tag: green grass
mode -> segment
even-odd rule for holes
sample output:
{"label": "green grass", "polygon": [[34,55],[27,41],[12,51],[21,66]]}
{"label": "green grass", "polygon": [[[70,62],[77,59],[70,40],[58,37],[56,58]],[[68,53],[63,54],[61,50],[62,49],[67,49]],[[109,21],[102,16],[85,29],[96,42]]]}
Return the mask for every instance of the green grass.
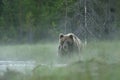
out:
{"label": "green grass", "polygon": [[14,45],[0,46],[0,59],[7,60],[34,60],[43,61],[47,61],[51,60],[50,61],[54,58],[55,58],[57,51],[57,44],[53,43],[49,44],[51,43],[44,44],[46,43],[40,43],[38,44],[30,44],[18,45]]}
{"label": "green grass", "polygon": [[[58,44],[54,43],[46,43],[32,44],[16,45],[0,46],[0,59],[4,59],[9,60],[13,59],[14,60],[34,60],[38,62],[38,65],[41,61],[43,63],[47,63],[50,65],[48,66],[39,65],[31,71],[31,73],[24,74],[16,71],[11,70],[7,70],[4,74],[0,76],[0,80],[120,80],[120,41],[98,41],[94,42],[89,42],[84,49],[81,54],[82,54],[83,60],[81,61],[76,61],[79,60],[78,56],[70,57],[70,59],[69,60],[68,56],[66,60],[65,57],[60,59],[57,57],[57,50]],[[66,62],[67,63],[70,64],[64,67],[56,67],[53,65],[55,61],[56,62],[62,63],[66,61]]]}

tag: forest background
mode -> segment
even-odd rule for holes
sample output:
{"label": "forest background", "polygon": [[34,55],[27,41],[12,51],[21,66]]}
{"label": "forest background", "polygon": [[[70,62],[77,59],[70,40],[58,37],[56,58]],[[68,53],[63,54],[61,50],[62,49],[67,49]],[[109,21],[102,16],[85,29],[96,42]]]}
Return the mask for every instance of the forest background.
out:
{"label": "forest background", "polygon": [[83,40],[87,39],[88,40],[99,39],[97,40],[111,39],[109,40],[116,39],[120,39],[119,37],[120,33],[120,7],[120,0],[0,0],[0,43],[31,43],[38,42],[44,40],[48,41],[51,40],[58,40],[58,37],[59,33],[67,33],[71,32],[75,34],[80,38]]}

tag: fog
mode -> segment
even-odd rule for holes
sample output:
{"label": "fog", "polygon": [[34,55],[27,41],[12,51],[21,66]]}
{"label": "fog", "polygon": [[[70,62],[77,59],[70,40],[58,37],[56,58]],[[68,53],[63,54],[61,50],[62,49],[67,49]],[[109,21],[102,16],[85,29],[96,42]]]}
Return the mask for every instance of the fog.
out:
{"label": "fog", "polygon": [[[49,1],[41,0],[11,0],[13,1],[5,0],[0,0],[0,80],[41,80],[52,80],[57,79],[59,80],[64,79],[68,80],[72,79],[77,80],[75,79],[88,80],[115,80],[119,80],[120,71],[119,64],[120,60],[119,55],[120,57],[120,36],[119,38],[120,32],[120,11],[119,7],[120,1],[118,0],[61,0],[54,0],[56,1],[48,0]],[[73,53],[73,56],[61,56],[63,57],[58,56],[59,36],[60,33],[66,34],[69,33],[73,33],[79,38],[80,38],[83,43],[87,40],[87,44],[81,52],[79,56]]]}

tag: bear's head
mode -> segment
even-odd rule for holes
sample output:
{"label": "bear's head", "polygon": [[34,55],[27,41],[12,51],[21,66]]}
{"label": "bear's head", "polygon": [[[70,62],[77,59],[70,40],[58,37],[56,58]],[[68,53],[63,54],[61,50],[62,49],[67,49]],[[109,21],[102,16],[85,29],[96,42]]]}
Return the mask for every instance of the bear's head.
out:
{"label": "bear's head", "polygon": [[59,48],[63,55],[64,54],[68,54],[72,52],[74,43],[74,35],[75,34],[71,33],[65,35],[62,33],[60,33],[59,37],[59,41],[60,45]]}

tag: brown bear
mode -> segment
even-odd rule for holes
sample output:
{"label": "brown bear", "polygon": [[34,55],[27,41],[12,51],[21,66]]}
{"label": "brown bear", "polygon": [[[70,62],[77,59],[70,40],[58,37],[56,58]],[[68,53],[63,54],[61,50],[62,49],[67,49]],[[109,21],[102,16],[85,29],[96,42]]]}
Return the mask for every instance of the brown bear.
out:
{"label": "brown bear", "polygon": [[62,56],[60,55],[70,55],[74,53],[80,53],[82,47],[82,43],[80,39],[74,34],[73,33],[69,33],[64,35],[63,33],[60,33],[59,37],[59,41],[58,54],[58,55]]}

